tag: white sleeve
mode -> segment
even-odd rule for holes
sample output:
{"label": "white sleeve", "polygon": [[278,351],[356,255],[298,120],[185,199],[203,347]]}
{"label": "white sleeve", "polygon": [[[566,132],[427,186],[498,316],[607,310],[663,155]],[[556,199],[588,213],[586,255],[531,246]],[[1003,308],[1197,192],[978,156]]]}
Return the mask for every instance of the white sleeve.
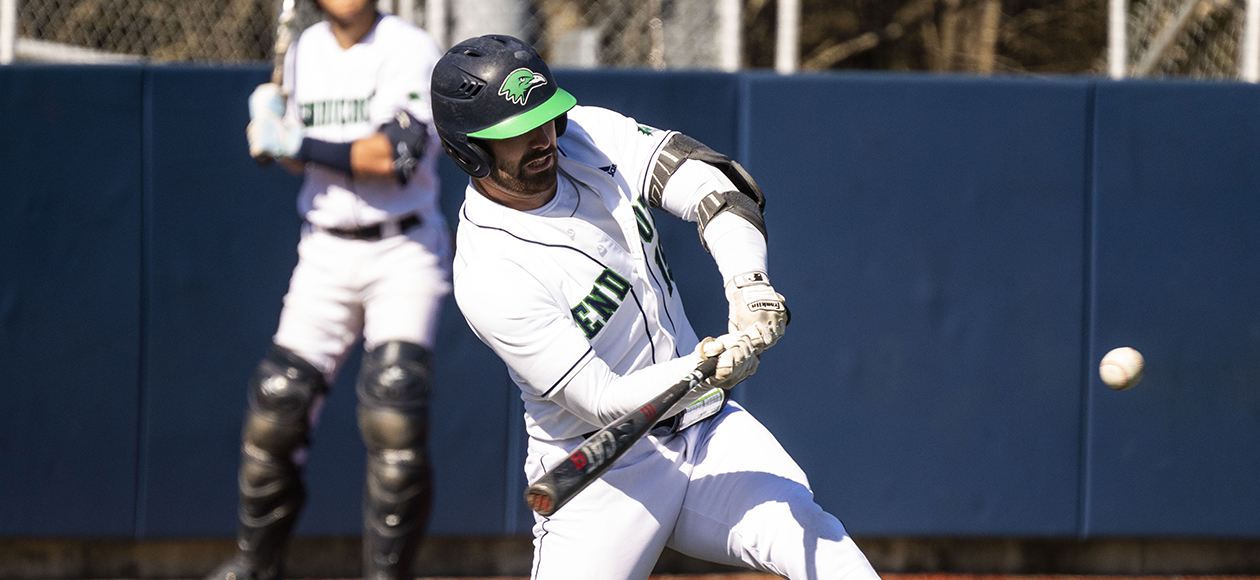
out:
{"label": "white sleeve", "polygon": [[692,354],[650,366],[622,376],[615,375],[601,359],[594,358],[565,385],[550,397],[559,405],[585,421],[598,427],[603,427],[628,412],[640,408],[645,403],[692,372],[701,361],[700,357]]}
{"label": "white sleeve", "polygon": [[401,22],[392,22],[391,32],[396,33],[390,49],[395,52],[382,65],[377,82],[377,88],[370,105],[370,115],[372,126],[378,128],[391,121],[398,111],[405,109],[418,119],[432,125],[432,114],[430,102],[430,81],[433,69],[440,56],[437,46],[427,34]]}
{"label": "white sleeve", "polygon": [[[766,239],[755,226],[732,212],[723,212],[709,221],[704,232],[704,239],[722,276],[724,283],[739,274],[752,271],[766,272],[767,262]],[[669,180],[662,195],[662,209],[685,220],[693,222],[698,221],[698,207],[701,201],[711,193],[737,191],[737,187],[717,168],[702,161],[688,159],[682,163]]]}
{"label": "white sleeve", "polygon": [[539,281],[517,264],[506,260],[485,260],[464,267],[455,286],[455,299],[474,332],[502,359],[518,378],[521,389],[530,394],[549,399],[590,424],[600,428],[629,411],[636,409],[695,369],[701,359],[693,354],[647,367],[623,376],[613,373],[606,363],[597,357],[584,333],[573,320],[568,308],[556,302]]}
{"label": "white sleeve", "polygon": [[708,224],[704,232],[704,239],[719,270],[724,284],[740,274],[753,271],[768,272],[767,249],[766,239],[759,230],[745,219],[731,212],[724,212],[712,219]]}

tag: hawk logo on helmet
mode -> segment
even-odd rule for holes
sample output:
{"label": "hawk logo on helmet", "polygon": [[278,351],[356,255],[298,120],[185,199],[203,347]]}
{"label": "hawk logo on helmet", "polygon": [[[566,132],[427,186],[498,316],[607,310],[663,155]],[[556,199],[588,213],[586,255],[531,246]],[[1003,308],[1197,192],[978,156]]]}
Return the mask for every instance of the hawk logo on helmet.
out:
{"label": "hawk logo on helmet", "polygon": [[533,88],[547,83],[547,79],[542,75],[523,67],[515,70],[508,74],[497,94],[501,96],[505,96],[508,101],[520,105],[525,105]]}

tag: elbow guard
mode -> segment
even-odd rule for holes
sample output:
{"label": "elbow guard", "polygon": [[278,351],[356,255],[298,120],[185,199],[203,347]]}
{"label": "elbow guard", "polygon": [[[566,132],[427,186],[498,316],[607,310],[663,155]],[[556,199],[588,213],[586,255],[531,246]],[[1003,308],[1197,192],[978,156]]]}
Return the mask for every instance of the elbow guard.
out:
{"label": "elbow guard", "polygon": [[380,130],[390,141],[393,157],[394,173],[400,184],[406,184],[415,170],[417,163],[421,158],[429,138],[428,126],[415,117],[409,112],[404,110],[397,113],[394,119],[382,126]]}
{"label": "elbow guard", "polygon": [[741,192],[735,191],[711,193],[701,200],[698,210],[698,230],[702,245],[706,251],[710,251],[704,238],[704,232],[709,222],[718,215],[724,212],[729,211],[744,219],[754,226],[764,237],[768,239],[763,213],[755,201]]}
{"label": "elbow guard", "polygon": [[649,205],[660,209],[664,190],[670,178],[686,159],[692,159],[706,163],[718,169],[736,186],[737,191],[711,193],[700,202],[698,214],[698,228],[702,245],[708,250],[703,234],[708,223],[716,216],[727,211],[733,212],[753,225],[766,237],[767,233],[764,221],[765,196],[754,180],[739,163],[685,135],[679,133],[672,135],[659,154],[653,168],[648,194]]}

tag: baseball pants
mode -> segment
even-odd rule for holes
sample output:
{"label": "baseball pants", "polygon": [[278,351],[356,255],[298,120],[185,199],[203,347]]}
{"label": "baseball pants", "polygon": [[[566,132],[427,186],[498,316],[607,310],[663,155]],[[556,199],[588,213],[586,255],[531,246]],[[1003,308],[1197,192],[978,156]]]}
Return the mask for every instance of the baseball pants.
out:
{"label": "baseball pants", "polygon": [[[650,434],[634,446],[616,465],[549,518],[535,514],[533,580],[647,579],[665,546],[694,557],[728,565],[742,566],[796,580],[877,580],[878,576],[839,520],[816,505],[804,473],[765,427],[738,404],[731,401],[721,413],[678,434],[659,437]],[[531,482],[567,455],[579,442],[558,445],[531,439],[526,472]]]}

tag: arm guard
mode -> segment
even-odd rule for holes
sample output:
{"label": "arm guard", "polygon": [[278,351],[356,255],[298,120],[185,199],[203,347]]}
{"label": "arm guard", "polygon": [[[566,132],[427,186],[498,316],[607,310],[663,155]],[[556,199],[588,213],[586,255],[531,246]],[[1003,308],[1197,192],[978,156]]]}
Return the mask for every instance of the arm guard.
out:
{"label": "arm guard", "polygon": [[758,185],[739,163],[685,135],[678,133],[672,136],[659,153],[653,168],[647,199],[652,207],[660,208],[664,190],[669,180],[685,160],[692,159],[706,163],[718,169],[735,185],[738,191],[714,192],[705,197],[700,203],[698,210],[698,228],[702,245],[708,250],[703,234],[708,223],[719,214],[730,211],[746,220],[759,230],[763,236],[767,236],[764,218],[765,197]]}

